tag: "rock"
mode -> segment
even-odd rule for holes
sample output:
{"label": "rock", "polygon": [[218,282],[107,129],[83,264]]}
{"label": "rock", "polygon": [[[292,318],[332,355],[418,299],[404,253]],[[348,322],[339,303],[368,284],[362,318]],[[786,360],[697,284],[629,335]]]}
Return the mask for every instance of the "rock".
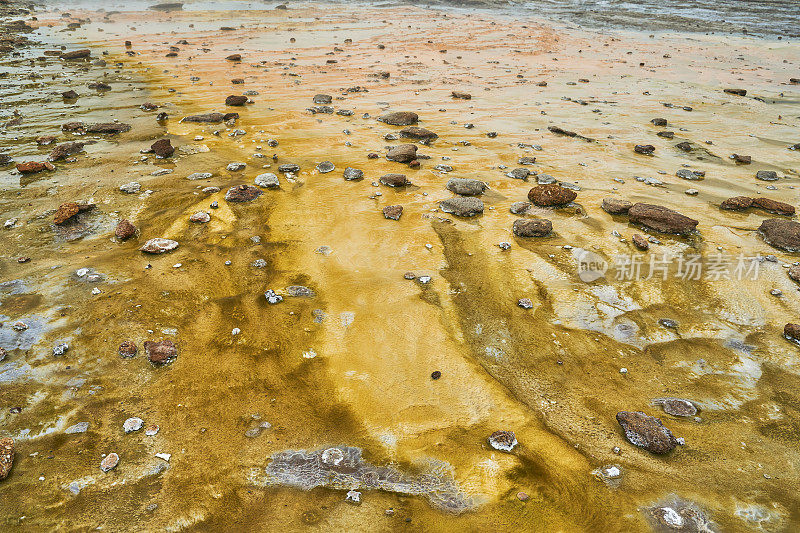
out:
{"label": "rock", "polygon": [[60,205],[54,217],[54,223],[57,225],[62,225],[73,217],[79,213],[93,208],[95,204],[80,204],[73,202],[68,202]]}
{"label": "rock", "polygon": [[145,341],[144,346],[149,361],[154,364],[161,365],[170,363],[176,359],[178,354],[176,346],[171,340],[167,339],[168,340],[152,341]]}
{"label": "rock", "polygon": [[410,184],[406,176],[402,174],[390,173],[384,175],[379,178],[380,183],[388,186],[395,187],[401,187]]}
{"label": "rock", "polygon": [[82,151],[85,145],[83,142],[68,142],[57,146],[52,150],[48,157],[48,161],[59,161]]}
{"label": "rock", "polygon": [[670,329],[674,329],[678,327],[678,323],[674,320],[667,318],[660,318],[658,321],[659,324],[664,327]]}
{"label": "rock", "polygon": [[510,207],[510,212],[513,214],[523,214],[527,212],[533,205],[529,202],[513,202]]}
{"label": "rock", "polygon": [[510,431],[497,431],[488,436],[488,441],[491,447],[497,450],[510,452],[518,443],[514,432]]}
{"label": "rock", "polygon": [[528,298],[522,298],[518,300],[517,305],[522,308],[525,309],[532,309],[533,307],[533,302]]}
{"label": "rock", "polygon": [[230,163],[226,166],[226,170],[230,172],[239,172],[245,169],[246,168],[246,164],[241,162],[232,162],[234,163]]}
{"label": "rock", "polygon": [[687,142],[684,141],[675,145],[675,147],[681,150],[687,152],[691,152],[693,149],[693,145],[692,147],[691,143]]}
{"label": "rock", "polygon": [[85,127],[83,122],[70,122],[62,125],[61,129],[65,132],[76,133],[81,133],[85,132]]}
{"label": "rock", "polygon": [[62,342],[53,347],[53,354],[55,357],[59,357],[63,355],[68,351],[69,347],[70,346],[66,343]]}
{"label": "rock", "polygon": [[437,134],[425,128],[418,127],[414,126],[410,126],[403,128],[400,132],[400,136],[405,138],[409,138],[417,140],[431,141],[438,138]]}
{"label": "rock", "polygon": [[645,251],[649,249],[649,244],[647,240],[643,235],[639,234],[634,234],[632,237],[632,241],[635,246],[640,250]]}
{"label": "rock", "polygon": [[230,95],[225,99],[225,104],[229,106],[244,106],[248,100],[248,96],[238,95]]}
{"label": "rock", "polygon": [[473,197],[456,197],[451,199],[442,200],[439,204],[440,209],[444,212],[463,217],[471,217],[484,212],[484,204],[480,199]]}
{"label": "rock", "polygon": [[664,427],[661,421],[657,418],[649,416],[642,412],[632,412],[622,411],[617,413],[616,418],[624,431],[626,439],[632,444],[655,454],[664,454],[673,450],[679,443],[668,428]]}
{"label": "rock", "polygon": [[195,213],[190,216],[189,220],[194,223],[205,223],[209,222],[211,217],[209,213],[204,211],[200,211]]}
{"label": "rock", "polygon": [[538,206],[560,206],[565,205],[575,200],[577,196],[576,192],[556,184],[547,184],[545,185],[538,185],[530,190],[528,194],[528,199],[534,204]]}
{"label": "rock", "polygon": [[315,295],[314,291],[307,287],[300,285],[293,285],[285,288],[286,294],[291,297],[314,297]]}
{"label": "rock", "polygon": [[700,172],[689,169],[680,169],[676,171],[676,176],[682,179],[691,180],[691,181],[698,180],[702,179],[704,173],[700,173]]}
{"label": "rock", "polygon": [[118,454],[114,453],[110,453],[101,461],[100,466],[101,470],[106,473],[113,469],[117,466],[119,462],[119,458]]}
{"label": "rock", "polygon": [[746,96],[747,92],[747,91],[743,89],[731,88],[726,88],[722,90],[726,93],[739,96]]}
{"label": "rock", "polygon": [[55,169],[54,165],[49,162],[40,162],[33,161],[29,162],[18,163],[16,166],[17,171],[23,174],[29,174],[38,173],[46,170],[51,171]]}
{"label": "rock", "polygon": [[226,60],[234,62],[239,62],[243,59],[242,58],[241,54],[236,53],[238,54],[232,54],[226,57]]}
{"label": "rock", "polygon": [[446,189],[456,194],[467,196],[480,196],[488,188],[486,184],[480,180],[467,178],[452,178],[447,181]]}
{"label": "rock", "polygon": [[130,221],[126,219],[121,219],[118,223],[115,229],[115,234],[116,238],[122,241],[126,240],[136,234],[137,229]]}
{"label": "rock", "polygon": [[660,131],[656,133],[657,136],[669,139],[673,139],[675,135],[673,131]]}
{"label": "rock", "polygon": [[141,184],[135,181],[124,184],[119,187],[119,190],[124,193],[131,194],[135,194],[141,191]]}
{"label": "rock", "polygon": [[254,181],[255,185],[264,188],[271,188],[269,189],[278,188],[280,185],[279,178],[275,174],[269,173],[265,173],[257,176]]}
{"label": "rock", "polygon": [[777,172],[765,170],[757,171],[755,178],[764,181],[775,181],[779,179]]}
{"label": "rock", "polygon": [[740,155],[735,153],[731,155],[731,157],[735,163],[740,164],[750,164],[752,160],[751,156]]}
{"label": "rock", "polygon": [[275,304],[279,303],[283,301],[283,297],[277,294],[271,288],[265,292],[265,297],[269,304]]}
{"label": "rock", "polygon": [[131,125],[123,123],[95,123],[86,127],[86,133],[94,133],[115,135],[121,133],[127,132],[131,130]]}
{"label": "rock", "polygon": [[645,155],[653,155],[655,148],[653,145],[636,145],[633,150],[637,153]]}
{"label": "rock", "polygon": [[175,150],[171,143],[170,139],[161,139],[151,144],[151,151],[155,154],[157,158],[167,158],[173,155]]}
{"label": "rock", "polygon": [[327,105],[332,103],[332,96],[325,94],[318,94],[313,97],[313,103],[320,105]]}
{"label": "rock", "polygon": [[544,237],[551,233],[552,229],[552,224],[550,220],[544,219],[518,219],[513,223],[512,230],[513,234],[519,237],[525,238],[538,237]]}
{"label": "rock", "polygon": [[3,348],[0,347],[0,362],[1,362],[6,359],[7,355],[7,351]]}
{"label": "rock", "polygon": [[451,93],[451,97],[455,99],[460,99],[469,100],[472,98],[471,94],[465,92],[459,91],[452,91]]}
{"label": "rock", "polygon": [[123,425],[123,428],[126,434],[140,430],[143,426],[144,421],[140,418],[136,417],[133,417],[126,419]]}
{"label": "rock", "polygon": [[62,97],[67,100],[76,100],[79,96],[79,95],[76,91],[72,90],[70,90],[62,92]]}
{"label": "rock", "polygon": [[91,56],[91,51],[88,49],[73,50],[75,51],[64,52],[60,54],[60,58],[66,60],[87,58]]}
{"label": "rock", "polygon": [[394,220],[398,220],[402,214],[404,208],[400,205],[390,205],[392,206],[387,206],[383,208],[383,214],[386,219]]}
{"label": "rock", "polygon": [[256,187],[242,184],[238,186],[232,187],[226,192],[225,199],[227,201],[240,203],[254,200],[264,193],[262,190]]}
{"label": "rock", "polygon": [[198,180],[207,179],[211,178],[214,174],[207,172],[196,172],[187,176],[186,179],[191,180]]}
{"label": "rock", "polygon": [[363,171],[361,170],[350,167],[346,167],[343,174],[344,179],[348,181],[352,181],[359,180],[363,179]]}
{"label": "rock", "polygon": [[695,230],[698,223],[698,221],[685,216],[675,211],[665,207],[652,204],[636,203],[630,208],[628,213],[631,222],[640,224],[660,232],[678,234],[687,234]]}
{"label": "rock", "polygon": [[663,127],[667,126],[667,119],[665,118],[655,118],[650,121],[653,125],[661,127]]}
{"label": "rock", "polygon": [[403,163],[407,163],[416,159],[417,146],[413,144],[403,144],[391,148],[387,153],[386,158],[389,160]]}
{"label": "rock", "polygon": [[133,341],[127,340],[120,344],[118,351],[119,355],[126,358],[131,358],[135,356],[138,350],[136,345]]}
{"label": "rock", "polygon": [[316,167],[317,171],[324,174],[324,173],[328,173],[334,170],[335,166],[332,162],[328,161],[321,161]]}
{"label": "rock", "polygon": [[795,342],[800,343],[800,324],[791,323],[787,323],[784,328],[784,335],[786,338]]}
{"label": "rock", "polygon": [[788,275],[792,280],[800,282],[800,264],[798,265],[794,265],[790,267],[788,271]]}
{"label": "rock", "polygon": [[297,164],[293,163],[285,163],[287,164],[283,164],[278,167],[279,172],[286,173],[294,173],[299,172],[300,168],[301,167]]}
{"label": "rock", "polygon": [[776,248],[782,249],[789,252],[796,252],[800,251],[800,223],[792,221],[779,219],[767,219],[761,222],[758,232],[766,243]]}
{"label": "rock", "polygon": [[748,208],[753,204],[753,199],[749,197],[745,196],[735,196],[737,197],[732,197],[725,200],[720,204],[720,209],[731,210],[743,210]]}
{"label": "rock", "polygon": [[64,432],[66,434],[79,434],[84,433],[88,430],[90,426],[90,422],[79,422],[65,429]]}
{"label": "rock", "polygon": [[212,113],[203,114],[195,115],[191,115],[183,118],[180,122],[199,123],[220,123],[228,119],[225,119],[225,114],[217,112]]}
{"label": "rock", "polygon": [[523,168],[516,168],[505,174],[507,176],[514,179],[526,180],[531,174],[530,170]]}
{"label": "rock", "polygon": [[180,243],[176,241],[164,238],[151,238],[139,250],[143,252],[153,254],[161,254],[176,249]]}
{"label": "rock", "polygon": [[630,201],[623,199],[611,197],[607,197],[602,200],[601,207],[603,210],[610,214],[627,214],[629,209],[633,205]]}
{"label": "rock", "polygon": [[518,159],[518,164],[523,165],[531,165],[535,164],[536,160],[536,157],[529,156],[525,156]]}
{"label": "rock", "polygon": [[686,417],[695,416],[698,412],[698,410],[694,403],[688,400],[677,398],[662,398],[654,400],[654,404],[661,406],[665,413],[675,416]]}
{"label": "rock", "polygon": [[378,119],[378,120],[387,124],[401,126],[408,126],[417,124],[419,118],[417,114],[413,112],[404,112],[394,112],[382,115]]}
{"label": "rock", "polygon": [[7,478],[11,470],[15,455],[14,440],[10,437],[5,437],[0,440],[0,481],[1,481]]}
{"label": "rock", "polygon": [[789,216],[795,215],[795,209],[792,205],[782,202],[770,199],[759,197],[753,199],[753,206],[769,212]]}

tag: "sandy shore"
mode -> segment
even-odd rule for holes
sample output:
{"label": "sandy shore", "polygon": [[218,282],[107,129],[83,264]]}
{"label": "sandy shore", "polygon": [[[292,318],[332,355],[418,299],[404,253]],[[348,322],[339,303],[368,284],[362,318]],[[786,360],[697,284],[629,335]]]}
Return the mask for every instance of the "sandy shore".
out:
{"label": "sandy shore", "polygon": [[[0,365],[0,437],[13,437],[17,453],[11,474],[0,483],[1,523],[33,529],[182,530],[420,530],[644,531],[676,523],[671,508],[689,531],[787,531],[800,526],[797,491],[800,426],[800,357],[782,329],[800,315],[797,283],[786,274],[797,254],[769,246],[756,231],[764,219],[784,217],[753,208],[741,212],[719,209],[728,197],[767,198],[797,205],[800,162],[798,122],[800,46],[795,42],[728,36],[576,29],[538,18],[403,6],[307,4],[267,10],[37,14],[35,44],[3,59],[2,123],[18,108],[22,123],[3,128],[0,150],[19,161],[44,161],[53,146],[34,142],[41,135],[93,143],[52,171],[25,176],[9,166],[0,171],[2,219],[17,220],[1,232],[0,346],[9,352]],[[758,265],[757,277],[683,279],[671,258],[669,275],[628,279],[619,266],[587,284],[578,273],[583,250],[608,262],[637,253],[646,267],[654,257],[698,255],[707,267],[718,256]],[[647,229],[600,208],[605,197],[666,206],[700,222],[684,237]],[[614,417],[621,410],[656,416],[685,444],[662,456],[631,445]],[[417,146],[417,166],[386,160],[390,147],[409,142],[378,116],[408,110],[439,138]],[[484,181],[483,214],[466,218],[441,211],[450,177]],[[564,207],[531,206],[523,215],[510,213],[512,203],[524,201],[546,174],[578,194]],[[225,201],[226,190],[273,172],[281,185],[244,204]],[[63,133],[62,123],[117,121],[132,127],[116,136]],[[156,368],[147,361],[143,341],[173,339],[178,359]],[[318,452],[356,446],[364,459],[338,472]],[[552,221],[547,237],[521,238],[511,232],[517,218]],[[67,202],[93,202],[96,207],[63,226],[52,223],[57,207]],[[698,411],[691,416],[670,416],[656,402],[659,398],[686,398]],[[240,113],[231,124],[195,124],[180,118],[208,112]],[[486,438],[497,430],[513,431],[519,444],[510,452],[493,449]],[[156,236],[180,243],[168,254],[148,256],[137,249]],[[67,62],[43,50],[90,48],[90,59]],[[122,431],[130,416],[161,427],[156,435]],[[175,154],[162,160],[146,151],[159,139],[170,138]],[[304,467],[278,469],[286,450],[303,450]],[[122,242],[113,233],[123,217],[139,228],[135,237]],[[411,185],[392,189],[378,180],[387,173],[405,173]],[[133,359],[119,357],[118,346],[128,339],[140,348]],[[114,451],[121,461],[110,473],[99,469],[104,456]],[[652,238],[645,253],[630,242],[634,233]],[[385,219],[383,207],[402,205],[400,220]],[[706,173],[702,179],[684,180],[675,173],[688,169]],[[250,103],[227,107],[226,97],[247,94]],[[347,166],[364,171],[363,180],[344,180]],[[523,180],[506,175],[516,167],[535,172]],[[775,171],[776,181],[756,180],[757,171]],[[207,224],[189,221],[200,210],[211,214]],[[90,422],[86,433],[64,432],[79,422]],[[361,492],[359,506],[345,499],[349,489]],[[267,303],[267,289],[284,297],[278,305]],[[119,186],[136,181],[141,189],[128,195]],[[653,145],[653,156],[634,152],[636,145]],[[52,348],[63,341],[70,348],[58,358]],[[86,87],[100,80],[111,87],[101,92]],[[751,156],[749,164],[735,163],[731,154]],[[278,168],[291,162],[301,170],[287,174]],[[75,101],[60,97],[69,88],[80,94]],[[314,103],[317,94],[332,96],[331,104]],[[553,126],[580,136],[554,134]]]}

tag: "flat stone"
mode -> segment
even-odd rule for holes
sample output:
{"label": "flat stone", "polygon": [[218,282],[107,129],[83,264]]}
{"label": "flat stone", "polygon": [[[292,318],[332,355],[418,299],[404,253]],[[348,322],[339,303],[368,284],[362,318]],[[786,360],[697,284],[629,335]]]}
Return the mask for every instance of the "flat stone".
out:
{"label": "flat stone", "polygon": [[190,216],[189,220],[194,223],[208,223],[211,217],[209,213],[204,211],[200,211],[195,213]]}
{"label": "flat stone", "polygon": [[173,341],[166,339],[167,340],[153,341],[145,341],[144,344],[148,360],[152,363],[158,365],[162,365],[170,363],[176,359],[178,354],[177,349]]}
{"label": "flat stone", "polygon": [[512,230],[515,236],[526,238],[535,237],[542,237],[546,236],[552,232],[552,224],[550,220],[544,219],[518,219],[513,223]]}
{"label": "flat stone", "polygon": [[354,181],[363,179],[363,171],[352,167],[346,167],[343,173],[344,179],[348,181]]}
{"label": "flat stone", "polygon": [[565,188],[557,184],[549,184],[545,185],[538,185],[530,190],[528,194],[528,199],[534,204],[538,206],[560,206],[565,205],[575,200],[578,194],[575,191]]}
{"label": "flat stone", "polygon": [[757,171],[755,178],[764,181],[777,181],[779,178],[778,174],[774,171],[765,170]]}
{"label": "flat stone", "polygon": [[225,105],[232,106],[244,106],[248,100],[248,96],[238,95],[229,95],[225,101]]}
{"label": "flat stone", "polygon": [[400,136],[404,138],[408,138],[418,140],[432,141],[440,137],[435,133],[425,128],[413,126],[409,126],[404,128],[400,132]]}
{"label": "flat stone", "polygon": [[609,214],[627,214],[629,209],[633,205],[631,201],[619,198],[610,197],[602,199],[601,208]]}
{"label": "flat stone", "polygon": [[394,112],[385,114],[379,117],[378,120],[387,124],[401,126],[407,126],[416,124],[419,119],[417,113],[400,111],[402,112]]}
{"label": "flat stone", "polygon": [[735,196],[737,197],[732,197],[725,200],[720,204],[720,209],[731,210],[744,210],[750,207],[753,203],[753,199],[749,197],[745,196]]}
{"label": "flat stone", "polygon": [[151,238],[139,250],[143,252],[153,254],[161,254],[176,249],[180,243],[176,241],[164,238]]}
{"label": "flat stone", "polygon": [[616,418],[623,430],[626,438],[631,444],[656,454],[664,454],[673,450],[679,443],[668,428],[663,425],[660,419],[647,415],[642,412],[632,412],[622,411],[617,413]]}
{"label": "flat stone", "polygon": [[136,417],[133,417],[126,419],[123,425],[123,428],[126,434],[140,430],[143,426],[144,421],[140,418]]}
{"label": "flat stone", "polygon": [[654,404],[658,405],[663,409],[665,413],[675,416],[686,417],[694,417],[698,412],[698,410],[694,403],[688,400],[677,398],[661,398],[654,400]]}
{"label": "flat stone", "polygon": [[280,184],[278,176],[272,173],[264,173],[257,176],[254,181],[255,185],[263,188],[267,188],[271,189],[278,188]]}
{"label": "flat stone", "polygon": [[766,243],[776,248],[791,252],[796,252],[800,251],[800,223],[792,221],[780,219],[767,219],[761,222],[758,232]]}
{"label": "flat stone", "polygon": [[392,187],[401,187],[410,184],[406,176],[402,174],[391,173],[383,175],[379,179],[380,183]]}
{"label": "flat stone", "polygon": [[675,211],[665,207],[651,204],[637,203],[630,208],[628,213],[631,222],[640,224],[651,229],[665,233],[684,234],[690,233],[696,229],[698,221],[685,216]]}
{"label": "flat stone", "polygon": [[213,174],[209,172],[196,172],[187,176],[186,179],[191,180],[199,180],[212,178]]}
{"label": "flat stone", "polygon": [[262,190],[256,187],[242,184],[238,186],[232,187],[226,192],[225,199],[226,201],[238,203],[247,202],[254,200],[263,194]]}
{"label": "flat stone", "polygon": [[383,208],[382,212],[386,219],[394,220],[398,220],[402,214],[404,208],[400,205],[391,205]]}
{"label": "flat stone", "polygon": [[119,355],[126,358],[131,358],[135,356],[138,350],[136,345],[133,341],[127,340],[121,343],[118,349]]}
{"label": "flat stone", "polygon": [[101,461],[100,466],[101,470],[106,473],[115,468],[118,464],[120,459],[117,453],[110,453]]}
{"label": "flat stone", "polygon": [[443,200],[438,205],[443,212],[463,217],[471,217],[483,213],[484,209],[484,203],[480,199],[473,197],[456,197]]}
{"label": "flat stone", "polygon": [[496,431],[488,437],[488,441],[491,447],[497,450],[509,452],[518,444],[515,434],[511,431]]}
{"label": "flat stone", "polygon": [[642,235],[637,233],[632,236],[632,241],[634,245],[640,250],[645,251],[649,249],[649,243],[646,238]]}
{"label": "flat stone", "polygon": [[403,144],[391,148],[386,155],[387,160],[399,162],[403,163],[407,163],[416,159],[417,146],[413,144]]}
{"label": "flat stone", "polygon": [[446,185],[447,190],[459,195],[468,196],[480,196],[488,188],[486,184],[480,180],[468,178],[450,178]]}

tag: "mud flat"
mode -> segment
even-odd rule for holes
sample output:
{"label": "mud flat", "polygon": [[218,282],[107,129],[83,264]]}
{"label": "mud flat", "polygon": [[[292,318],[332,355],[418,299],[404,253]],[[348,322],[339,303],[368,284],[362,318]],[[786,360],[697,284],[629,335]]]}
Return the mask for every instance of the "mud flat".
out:
{"label": "mud flat", "polygon": [[0,521],[8,527],[75,530],[330,530],[737,531],[798,529],[800,406],[797,189],[800,160],[798,44],[789,39],[575,28],[529,15],[391,5],[294,4],[221,9],[189,2],[180,10],[90,10],[7,12],[3,24],[12,24],[0,64],[0,211],[0,440],[0,504]]}

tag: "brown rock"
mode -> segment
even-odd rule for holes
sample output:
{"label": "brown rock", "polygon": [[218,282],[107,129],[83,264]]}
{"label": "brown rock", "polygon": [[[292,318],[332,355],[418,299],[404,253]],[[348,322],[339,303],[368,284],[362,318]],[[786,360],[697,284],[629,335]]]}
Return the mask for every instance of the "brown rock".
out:
{"label": "brown rock", "polygon": [[750,164],[752,160],[751,156],[747,156],[736,154],[732,154],[732,159],[738,164]]}
{"label": "brown rock", "polygon": [[791,323],[787,323],[784,328],[784,336],[796,342],[800,342],[800,324]]}
{"label": "brown rock", "polygon": [[664,427],[660,419],[649,416],[642,412],[632,412],[622,411],[617,413],[616,418],[623,430],[628,441],[634,445],[656,454],[664,454],[673,450],[679,443],[668,428]]}
{"label": "brown rock", "polygon": [[679,398],[661,398],[654,401],[655,404],[661,406],[665,413],[675,416],[688,417],[696,415],[698,411],[697,406],[691,401]]}
{"label": "brown rock", "polygon": [[62,125],[61,129],[65,132],[72,132],[70,133],[83,132],[84,130],[84,126],[83,122],[70,122]]}
{"label": "brown rock", "polygon": [[603,199],[601,206],[603,210],[610,214],[626,214],[633,204],[629,201],[624,199],[609,197]]}
{"label": "brown rock", "polygon": [[171,143],[170,139],[160,139],[155,142],[151,145],[151,149],[158,158],[167,158],[173,155],[175,150]]}
{"label": "brown rock", "polygon": [[41,136],[36,138],[37,145],[41,146],[53,144],[56,141],[56,137],[52,136]]}
{"label": "brown rock", "polygon": [[191,115],[183,118],[180,122],[199,123],[222,123],[225,118],[225,114],[216,112],[212,113],[203,114],[195,115]]}
{"label": "brown rock", "polygon": [[401,187],[410,184],[406,176],[402,174],[391,173],[383,175],[379,179],[379,183],[392,187]]}
{"label": "brown rock", "polygon": [[655,152],[655,147],[652,145],[636,145],[633,150],[637,153],[645,155],[651,155]]}
{"label": "brown rock", "polygon": [[640,234],[634,234],[632,237],[632,241],[635,246],[640,250],[645,251],[649,249],[649,243],[645,237]]}
{"label": "brown rock", "polygon": [[534,204],[538,206],[558,206],[565,205],[575,200],[578,194],[574,191],[560,186],[554,183],[552,184],[538,185],[530,190],[528,194],[528,199]]}
{"label": "brown rock", "polygon": [[766,243],[774,247],[785,250],[789,252],[796,252],[800,251],[800,223],[781,219],[765,219],[761,224],[758,231]]}
{"label": "brown rock", "polygon": [[552,229],[552,224],[550,220],[544,219],[517,219],[513,224],[512,230],[515,236],[526,238],[535,237],[544,237],[551,233]]}
{"label": "brown rock", "polygon": [[2,362],[7,356],[7,352],[4,348],[0,347],[0,362]]}
{"label": "brown rock", "polygon": [[80,204],[73,202],[68,202],[60,205],[54,217],[54,224],[61,225],[79,213],[90,209],[94,207],[94,204]]}
{"label": "brown rock", "polygon": [[416,124],[419,118],[417,114],[413,112],[395,112],[391,113],[385,114],[378,118],[378,120],[390,125],[407,126]]}
{"label": "brown rock", "polygon": [[14,443],[13,439],[9,437],[0,439],[0,480],[7,478],[11,470],[15,454]]}
{"label": "brown rock", "polygon": [[79,49],[81,50],[76,50],[68,52],[64,52],[60,54],[60,58],[69,60],[70,59],[77,59],[86,58],[90,57],[91,53],[90,49]]}
{"label": "brown rock", "polygon": [[800,282],[800,265],[794,265],[790,267],[788,271],[788,275],[792,280]]}
{"label": "brown rock", "polygon": [[403,128],[400,132],[401,137],[414,139],[419,140],[424,140],[429,141],[434,140],[438,138],[437,134],[425,128],[414,126],[410,126]]}
{"label": "brown rock", "polygon": [[471,94],[465,92],[457,91],[452,91],[451,93],[451,97],[455,99],[460,99],[469,100],[472,98]]}
{"label": "brown rock", "polygon": [[167,364],[175,360],[178,354],[176,346],[171,340],[167,339],[168,340],[152,341],[145,341],[144,346],[149,361],[154,364],[159,365]]}
{"label": "brown rock", "polygon": [[65,99],[70,100],[74,100],[78,98],[79,96],[77,92],[73,90],[70,90],[62,92],[62,97]]}
{"label": "brown rock", "polygon": [[114,453],[110,453],[100,462],[100,467],[103,472],[108,472],[113,469],[117,466],[119,462],[119,458],[118,454]]}
{"label": "brown rock", "polygon": [[54,165],[48,162],[40,162],[33,161],[27,162],[20,163],[16,165],[16,169],[22,174],[29,174],[38,173],[47,170],[51,171],[55,169]]}
{"label": "brown rock", "polygon": [[386,158],[391,161],[406,163],[410,162],[416,159],[417,146],[413,144],[403,144],[391,148],[387,153]]}
{"label": "brown rock", "polygon": [[747,92],[747,91],[743,89],[733,88],[726,88],[722,90],[726,93],[739,96],[746,96]]}
{"label": "brown rock", "polygon": [[226,192],[225,199],[230,202],[246,202],[254,200],[263,194],[263,191],[257,187],[242,184],[231,188]]}
{"label": "brown rock", "polygon": [[238,62],[242,60],[242,56],[239,54],[233,54],[226,57],[226,60],[236,62]]}
{"label": "brown rock", "polygon": [[119,355],[126,358],[130,358],[134,357],[137,353],[137,346],[133,341],[127,340],[120,344],[118,351]]}
{"label": "brown rock", "polygon": [[130,131],[132,125],[123,123],[97,123],[88,125],[86,128],[87,133],[96,133],[113,135]]}
{"label": "brown rock", "polygon": [[629,210],[630,221],[661,232],[679,234],[687,234],[695,230],[698,223],[698,221],[685,216],[675,211],[665,207],[651,204],[640,203],[636,203]]}
{"label": "brown rock", "polygon": [[720,209],[733,210],[743,210],[749,208],[753,203],[753,199],[749,197],[745,196],[735,196],[727,199],[720,204]]}
{"label": "brown rock", "polygon": [[387,206],[383,208],[383,214],[386,219],[394,220],[398,220],[402,214],[404,208],[400,205],[390,205],[392,206]]}
{"label": "brown rock", "polygon": [[229,106],[244,106],[248,100],[248,96],[238,95],[230,95],[225,99],[225,104]]}
{"label": "brown rock", "polygon": [[126,240],[136,234],[137,229],[130,221],[126,219],[121,219],[117,225],[115,231],[115,236],[120,240]]}
{"label": "brown rock", "polygon": [[80,152],[84,149],[85,143],[81,142],[67,142],[69,143],[64,143],[57,146],[52,150],[48,157],[48,161],[58,161]]}
{"label": "brown rock", "polygon": [[753,198],[752,206],[770,212],[788,216],[791,216],[795,214],[795,209],[792,205],[782,202],[765,198],[757,197],[759,198]]}

